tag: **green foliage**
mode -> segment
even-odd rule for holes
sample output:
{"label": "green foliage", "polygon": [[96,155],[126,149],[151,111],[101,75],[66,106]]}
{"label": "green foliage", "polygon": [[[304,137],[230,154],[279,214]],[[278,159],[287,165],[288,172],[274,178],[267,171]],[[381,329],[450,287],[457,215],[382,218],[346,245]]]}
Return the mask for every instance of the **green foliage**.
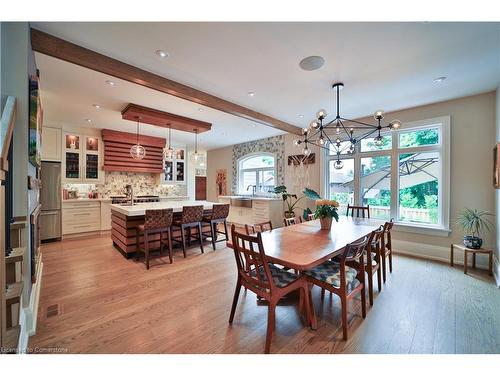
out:
{"label": "green foliage", "polygon": [[409,147],[425,145],[433,144],[437,144],[439,140],[439,133],[437,129],[425,129],[401,134],[400,139],[400,143],[401,147]]}
{"label": "green foliage", "polygon": [[318,206],[317,206],[315,211],[314,216],[315,219],[332,217],[333,218],[338,222],[339,218],[338,211],[337,207],[335,207],[327,205],[320,205]]}
{"label": "green foliage", "polygon": [[[287,192],[287,190],[286,186],[282,185],[275,187],[273,191],[276,194],[281,194],[283,201],[286,203],[287,207],[287,212],[293,212],[297,204],[303,197],[298,198],[296,194],[291,194]],[[295,199],[295,202],[292,200]]]}
{"label": "green foliage", "polygon": [[303,210],[303,214],[302,217],[304,220],[308,220],[308,216],[313,212],[307,207],[307,208]]}
{"label": "green foliage", "polygon": [[486,231],[490,231],[492,225],[492,222],[486,217],[491,216],[495,216],[488,211],[479,211],[476,209],[465,208],[459,215],[456,222],[467,234],[471,234],[473,236],[478,236]]}
{"label": "green foliage", "polygon": [[303,193],[306,197],[310,199],[315,200],[321,199],[320,195],[315,191],[309,188],[305,188],[303,192]]}

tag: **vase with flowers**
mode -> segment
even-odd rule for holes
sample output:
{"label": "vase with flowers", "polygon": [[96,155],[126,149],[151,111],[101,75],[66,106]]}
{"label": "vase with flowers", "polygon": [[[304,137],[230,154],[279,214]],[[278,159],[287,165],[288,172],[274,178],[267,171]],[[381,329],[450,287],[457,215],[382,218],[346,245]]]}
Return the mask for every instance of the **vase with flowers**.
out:
{"label": "vase with flowers", "polygon": [[339,218],[338,211],[339,203],[334,200],[322,199],[317,192],[311,189],[307,188],[304,191],[304,195],[309,198],[315,200],[315,204],[314,219],[320,219],[321,229],[326,230],[330,230],[334,218],[338,222]]}

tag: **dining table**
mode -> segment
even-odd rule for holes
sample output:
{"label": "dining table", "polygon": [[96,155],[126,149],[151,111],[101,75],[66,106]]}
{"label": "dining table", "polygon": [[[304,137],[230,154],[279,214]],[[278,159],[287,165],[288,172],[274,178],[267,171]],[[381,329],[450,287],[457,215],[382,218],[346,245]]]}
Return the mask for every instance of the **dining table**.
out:
{"label": "dining table", "polygon": [[[269,262],[287,267],[296,270],[300,273],[309,270],[342,253],[346,245],[365,237],[385,223],[385,221],[380,219],[340,216],[338,222],[333,221],[330,230],[321,229],[320,220],[314,220],[262,232],[261,234],[264,251]],[[316,319],[313,315],[311,325],[312,329],[316,328]],[[232,249],[231,238],[226,245]]]}

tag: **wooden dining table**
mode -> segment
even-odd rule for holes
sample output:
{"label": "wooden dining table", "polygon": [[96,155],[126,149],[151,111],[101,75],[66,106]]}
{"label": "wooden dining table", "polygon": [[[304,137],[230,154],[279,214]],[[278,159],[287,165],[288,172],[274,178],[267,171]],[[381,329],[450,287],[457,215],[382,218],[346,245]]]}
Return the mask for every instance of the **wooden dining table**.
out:
{"label": "wooden dining table", "polygon": [[[378,219],[360,218],[341,216],[338,222],[333,221],[331,230],[321,230],[320,220],[313,220],[285,227],[278,228],[261,233],[263,245],[266,256],[270,262],[294,269],[302,272],[310,269],[340,254],[347,244],[351,243],[368,235],[386,222]],[[316,328],[316,319],[313,315],[312,328]],[[228,247],[232,247],[231,240],[227,242]]]}

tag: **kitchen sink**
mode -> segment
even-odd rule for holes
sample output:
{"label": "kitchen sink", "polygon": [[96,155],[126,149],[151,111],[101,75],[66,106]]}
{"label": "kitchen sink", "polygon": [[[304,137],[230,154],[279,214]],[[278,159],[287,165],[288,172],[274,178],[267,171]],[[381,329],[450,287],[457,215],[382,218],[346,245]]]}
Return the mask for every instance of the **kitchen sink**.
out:
{"label": "kitchen sink", "polygon": [[252,197],[234,197],[236,198],[231,198],[231,205],[237,207],[243,207],[252,208]]}

